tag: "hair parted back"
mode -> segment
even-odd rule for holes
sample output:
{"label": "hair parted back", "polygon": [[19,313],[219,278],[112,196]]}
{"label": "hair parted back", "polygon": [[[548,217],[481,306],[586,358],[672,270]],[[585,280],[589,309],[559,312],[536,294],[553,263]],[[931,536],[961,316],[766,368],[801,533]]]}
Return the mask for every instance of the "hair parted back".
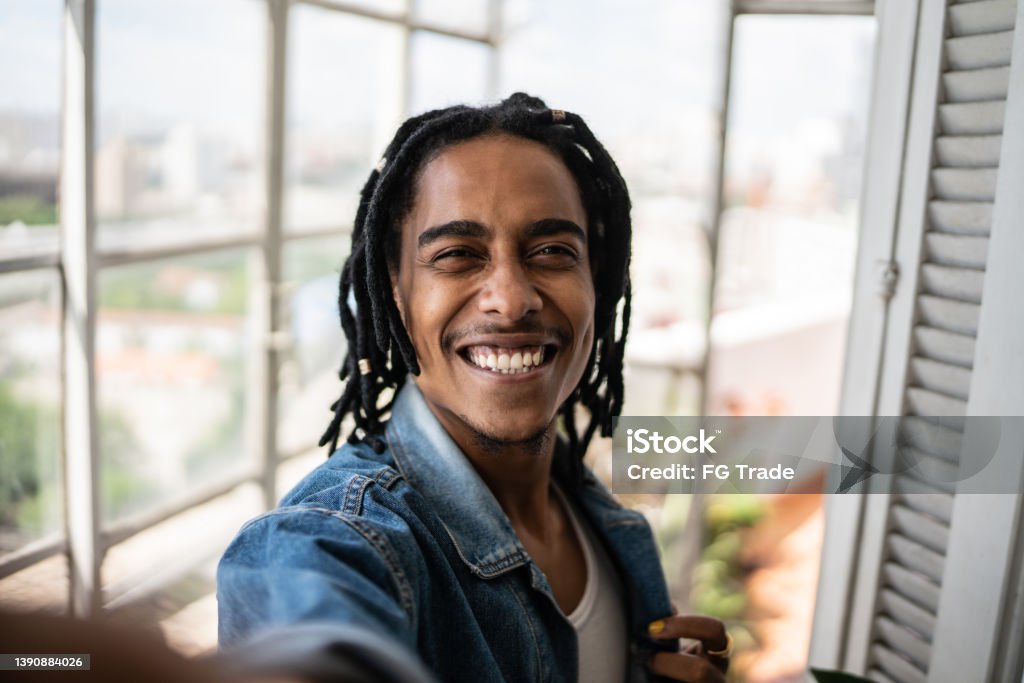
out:
{"label": "hair parted back", "polygon": [[[572,477],[582,476],[582,458],[595,431],[611,436],[612,418],[620,414],[623,398],[622,364],[630,313],[629,267],[631,238],[630,202],[627,187],[614,161],[578,114],[549,109],[541,99],[517,92],[496,105],[483,107],[456,106],[430,111],[411,118],[402,124],[362,189],[352,234],[351,252],[341,271],[338,301],[341,324],[349,347],[338,377],[345,383],[341,397],[331,406],[333,417],[319,444],[331,444],[332,453],[337,448],[342,422],[351,413],[356,426],[347,439],[353,443],[364,441],[380,453],[387,447],[383,437],[385,419],[393,399],[381,404],[382,393],[403,386],[409,373],[420,374],[416,354],[393,299],[389,265],[396,266],[402,223],[412,205],[419,174],[428,161],[453,144],[489,134],[507,134],[541,142],[566,164],[578,185],[588,221],[588,245],[595,285],[595,340],[581,381],[559,410],[569,443]],[[579,403],[590,412],[589,424],[579,433],[574,410]]]}

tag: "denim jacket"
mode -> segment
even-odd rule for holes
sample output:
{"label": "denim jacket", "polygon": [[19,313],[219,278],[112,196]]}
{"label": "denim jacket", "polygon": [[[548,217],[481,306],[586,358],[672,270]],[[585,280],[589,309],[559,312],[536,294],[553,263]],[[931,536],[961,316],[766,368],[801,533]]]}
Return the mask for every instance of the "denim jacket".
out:
{"label": "denim jacket", "polygon": [[[364,444],[345,445],[295,487],[275,509],[247,523],[225,552],[218,569],[219,635],[223,651],[248,643],[247,657],[278,668],[317,677],[351,670],[353,659],[364,663],[380,677],[408,680],[477,681],[577,681],[577,634],[556,603],[549,582],[528,555],[494,496],[431,412],[412,381],[400,391],[386,427],[387,450],[380,455]],[[672,612],[651,528],[641,514],[621,507],[588,471],[582,488],[562,486],[606,546],[622,577],[629,621],[630,681],[649,680],[644,664],[655,649],[676,649],[677,642],[654,641],[647,636],[647,624]]]}

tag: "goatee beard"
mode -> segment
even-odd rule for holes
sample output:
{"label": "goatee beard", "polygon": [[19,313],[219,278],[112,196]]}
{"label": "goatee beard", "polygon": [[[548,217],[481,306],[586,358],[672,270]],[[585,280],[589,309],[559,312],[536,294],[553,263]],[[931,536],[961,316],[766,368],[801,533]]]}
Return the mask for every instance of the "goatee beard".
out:
{"label": "goatee beard", "polygon": [[539,456],[544,453],[552,437],[552,425],[549,424],[534,434],[523,439],[505,439],[494,436],[473,428],[474,443],[483,451],[495,456],[499,456],[509,450],[523,450],[535,456]]}

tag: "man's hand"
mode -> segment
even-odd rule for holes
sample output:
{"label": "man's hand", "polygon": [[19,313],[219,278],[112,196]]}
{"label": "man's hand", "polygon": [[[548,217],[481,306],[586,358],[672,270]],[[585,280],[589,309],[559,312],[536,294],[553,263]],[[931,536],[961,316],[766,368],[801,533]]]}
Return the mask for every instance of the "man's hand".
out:
{"label": "man's hand", "polygon": [[[668,639],[683,638],[698,641],[685,647],[679,653],[659,652],[648,661],[648,668],[655,674],[675,680],[690,683],[720,683],[725,681],[725,674],[729,665],[729,651],[731,642],[721,621],[708,617],[675,615],[650,623],[649,632],[654,639]],[[720,655],[709,654],[726,652]]]}

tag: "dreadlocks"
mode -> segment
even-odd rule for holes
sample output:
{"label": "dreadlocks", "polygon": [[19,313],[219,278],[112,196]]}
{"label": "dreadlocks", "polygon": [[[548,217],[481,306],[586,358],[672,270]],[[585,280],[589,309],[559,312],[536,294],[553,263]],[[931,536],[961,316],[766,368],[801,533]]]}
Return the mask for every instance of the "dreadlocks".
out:
{"label": "dreadlocks", "polygon": [[[559,410],[567,436],[573,477],[582,475],[582,458],[595,431],[611,436],[612,418],[620,414],[623,397],[622,361],[630,314],[630,288],[628,270],[631,240],[630,201],[626,185],[611,157],[578,114],[549,109],[542,100],[518,92],[497,105],[480,108],[457,106],[427,112],[404,122],[388,146],[381,161],[363,187],[353,229],[351,253],[341,272],[338,302],[341,324],[348,342],[347,355],[338,377],[345,383],[341,396],[331,407],[334,416],[319,443],[336,449],[343,419],[351,413],[356,425],[348,439],[352,444],[362,440],[381,453],[385,448],[382,417],[389,411],[393,398],[382,403],[382,395],[393,394],[404,384],[408,373],[420,374],[416,354],[392,295],[389,264],[396,264],[403,221],[412,205],[418,176],[424,166],[448,146],[487,134],[504,133],[540,142],[560,157],[578,184],[588,221],[588,248],[595,278],[595,340],[581,381]],[[576,427],[576,405],[587,407],[591,419],[581,434]]]}

